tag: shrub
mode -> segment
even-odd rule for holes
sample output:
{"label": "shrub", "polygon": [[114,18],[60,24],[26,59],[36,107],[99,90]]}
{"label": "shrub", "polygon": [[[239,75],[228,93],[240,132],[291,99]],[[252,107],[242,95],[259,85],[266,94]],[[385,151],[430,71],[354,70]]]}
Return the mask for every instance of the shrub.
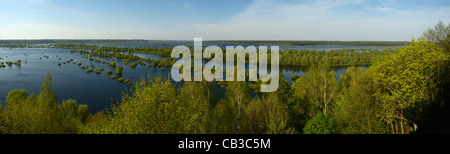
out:
{"label": "shrub", "polygon": [[133,83],[129,80],[127,79],[123,81],[125,84],[130,85]]}
{"label": "shrub", "polygon": [[112,70],[111,72],[110,70],[105,73],[109,75],[112,74]]}
{"label": "shrub", "polygon": [[124,82],[125,79],[123,77],[119,77],[121,78],[118,78],[119,83],[120,82]]}
{"label": "shrub", "polygon": [[129,66],[134,68],[138,65],[136,63],[131,63]]}
{"label": "shrub", "polygon": [[294,75],[291,76],[291,79],[294,80],[298,79],[300,76],[294,74]]}
{"label": "shrub", "polygon": [[330,116],[323,114],[323,112],[319,112],[310,120],[306,123],[304,128],[303,130],[305,134],[330,134],[334,133],[333,122]]}
{"label": "shrub", "polygon": [[114,62],[110,63],[109,65],[114,68],[115,66],[116,68],[116,63]]}
{"label": "shrub", "polygon": [[86,69],[86,73],[90,73],[94,71],[92,69],[88,69],[87,71]]}
{"label": "shrub", "polygon": [[116,79],[116,76],[109,76],[110,79]]}
{"label": "shrub", "polygon": [[116,75],[120,76],[121,74],[122,76],[123,68],[124,67],[119,66],[117,66],[116,69]]}
{"label": "shrub", "polygon": [[164,71],[166,69],[164,68],[160,68],[161,71]]}

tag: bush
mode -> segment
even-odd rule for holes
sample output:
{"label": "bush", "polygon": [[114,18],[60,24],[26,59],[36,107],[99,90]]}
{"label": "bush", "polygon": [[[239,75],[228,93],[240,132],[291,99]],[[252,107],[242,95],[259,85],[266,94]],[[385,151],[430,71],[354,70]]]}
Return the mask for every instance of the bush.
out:
{"label": "bush", "polygon": [[86,73],[90,73],[94,71],[92,69],[88,69],[87,71],[86,69]]}
{"label": "bush", "polygon": [[79,106],[78,104],[77,115],[78,119],[83,123],[85,123],[87,118],[89,117],[90,113],[87,105],[81,104]]}
{"label": "bush", "polygon": [[116,75],[121,76],[123,71],[123,67],[119,66],[117,66],[116,69]]}
{"label": "bush", "polygon": [[117,80],[120,82],[124,82],[125,79],[122,77],[121,77]]}
{"label": "bush", "polygon": [[116,79],[116,76],[109,76],[110,79]]}
{"label": "bush", "polygon": [[134,68],[138,65],[135,63],[131,63],[129,66],[133,68]]}
{"label": "bush", "polygon": [[323,112],[319,112],[310,120],[306,123],[304,128],[303,130],[304,134],[330,134],[334,133],[333,122],[330,116],[326,115],[323,114]]}
{"label": "bush", "polygon": [[164,68],[160,68],[161,71],[164,71],[166,69]]}
{"label": "bush", "polygon": [[294,75],[291,76],[291,79],[295,81],[295,80],[299,78],[300,76],[294,74]]}
{"label": "bush", "polygon": [[108,75],[112,74],[112,70],[111,72],[110,70],[105,73]]}
{"label": "bush", "polygon": [[109,65],[114,68],[115,66],[116,68],[116,63],[114,62],[110,63]]}
{"label": "bush", "polygon": [[[65,133],[70,134],[74,134],[78,133],[78,128],[80,128],[82,123],[76,116],[79,115],[89,116],[90,114],[86,105],[77,105],[76,100],[64,100],[61,104],[57,103],[57,98],[51,87],[51,78],[48,74],[41,88],[39,95],[31,94],[31,95],[25,90],[13,90],[9,92],[5,105],[1,110],[0,115],[0,132],[6,134],[60,134]],[[84,112],[78,112],[81,106],[85,107]]]}
{"label": "bush", "polygon": [[130,85],[133,83],[129,80],[127,79],[123,81],[125,84]]}

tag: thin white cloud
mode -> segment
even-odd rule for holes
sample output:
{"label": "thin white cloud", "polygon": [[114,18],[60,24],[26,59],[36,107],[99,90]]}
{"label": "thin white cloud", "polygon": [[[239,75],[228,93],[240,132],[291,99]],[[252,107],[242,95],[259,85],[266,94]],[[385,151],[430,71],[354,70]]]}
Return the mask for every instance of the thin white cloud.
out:
{"label": "thin white cloud", "polygon": [[[425,30],[424,23],[429,23],[433,24],[439,20],[444,20],[449,21],[449,17],[441,15],[437,16],[436,12],[443,10],[434,10],[430,12],[423,12],[423,10],[398,10],[383,6],[371,6],[361,5],[362,1],[358,0],[350,1],[329,1],[323,0],[308,2],[287,2],[281,3],[277,1],[263,0],[257,0],[252,4],[243,12],[227,20],[220,23],[201,24],[193,23],[189,25],[194,31],[190,33],[205,35],[203,37],[207,39],[241,39],[268,40],[272,39],[287,40],[385,40],[400,41],[409,40],[413,37],[418,37],[418,34]],[[349,10],[341,9],[351,5],[360,5],[359,10]],[[369,9],[386,12],[383,14],[375,13],[364,11]],[[188,36],[193,34],[186,33]]]}

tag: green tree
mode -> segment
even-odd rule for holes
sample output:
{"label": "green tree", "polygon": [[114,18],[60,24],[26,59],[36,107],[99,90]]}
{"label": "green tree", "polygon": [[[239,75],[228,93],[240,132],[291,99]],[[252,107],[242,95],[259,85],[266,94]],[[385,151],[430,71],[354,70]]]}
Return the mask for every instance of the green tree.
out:
{"label": "green tree", "polygon": [[322,110],[324,114],[328,114],[328,109],[334,100],[337,94],[338,86],[336,78],[336,73],[333,71],[330,72],[330,69],[326,58],[324,58],[323,61],[317,64],[312,64],[308,71],[305,74],[305,75],[296,80],[293,84],[294,91],[294,95],[295,95],[302,100],[306,100],[310,105],[310,111],[309,115],[311,116],[316,114],[320,110]]}
{"label": "green tree", "polygon": [[119,66],[117,66],[116,69],[116,74],[117,76],[121,76],[123,71],[123,67]]}
{"label": "green tree", "polygon": [[350,67],[343,74],[339,80],[341,87],[341,92],[338,97],[333,108],[332,115],[335,126],[336,133],[351,134],[376,134],[385,133],[387,128],[382,119],[378,114],[382,112],[382,107],[375,99],[373,96],[376,90],[373,81],[372,73],[363,69],[354,67]]}
{"label": "green tree", "polygon": [[27,90],[11,90],[5,103],[5,107],[0,110],[0,133],[15,134],[57,134],[68,133],[73,134],[78,132],[78,129],[81,125],[81,121],[76,116],[77,105],[75,100],[65,100],[61,105],[56,102],[56,95],[53,91],[51,85],[52,79],[49,72],[43,83],[40,94],[36,97],[33,93],[29,96]]}
{"label": "green tree", "polygon": [[169,79],[164,79],[160,77],[149,77],[149,80],[141,79],[140,82],[136,83],[130,93],[123,93],[120,104],[113,107],[106,117],[99,115],[96,120],[88,119],[87,125],[81,129],[81,133],[133,134],[174,134],[199,133],[198,130],[199,112],[186,99],[179,97],[180,91],[176,89]]}
{"label": "green tree", "polygon": [[215,133],[241,133],[243,132],[242,128],[243,122],[245,118],[244,108],[251,98],[250,95],[250,90],[246,83],[241,81],[237,81],[233,82],[227,82],[227,85],[225,95],[225,100],[219,101],[217,105],[215,106],[213,115],[214,119],[212,126],[214,129]]}
{"label": "green tree", "polygon": [[440,46],[444,45],[447,41],[448,39],[448,35],[450,35],[450,24],[446,26],[444,24],[442,21],[440,21],[432,28],[434,29],[430,28],[428,30],[423,33],[423,37],[427,40],[435,43],[439,46]]}
{"label": "green tree", "polygon": [[319,112],[309,121],[306,124],[304,129],[303,130],[304,134],[330,134],[334,133],[334,125],[332,119],[329,115],[325,115],[323,112]]}
{"label": "green tree", "polygon": [[439,79],[439,69],[449,59],[448,55],[444,54],[439,47],[435,46],[435,44],[423,39],[418,39],[417,41],[413,39],[410,44],[400,49],[398,54],[387,57],[381,62],[371,68],[374,72],[374,83],[377,87],[377,90],[375,94],[376,100],[382,104],[383,112],[383,117],[386,123],[390,125],[390,133],[408,133],[411,123],[414,131],[418,129],[418,125],[414,122],[421,111],[421,108],[427,105],[433,100],[435,99],[438,89]]}
{"label": "green tree", "polygon": [[193,81],[188,81],[183,84],[181,91],[182,91],[179,97],[188,103],[195,111],[199,116],[195,122],[195,128],[193,128],[194,133],[201,134],[206,134],[211,132],[210,124],[211,122],[211,109],[212,111],[211,101],[214,95],[214,88],[212,82],[203,81],[199,82]]}

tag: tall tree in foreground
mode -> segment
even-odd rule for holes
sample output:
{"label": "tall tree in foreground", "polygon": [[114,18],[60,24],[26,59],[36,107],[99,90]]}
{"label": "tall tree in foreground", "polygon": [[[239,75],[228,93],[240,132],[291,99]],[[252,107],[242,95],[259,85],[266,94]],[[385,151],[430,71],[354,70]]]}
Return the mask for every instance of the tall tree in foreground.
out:
{"label": "tall tree in foreground", "polygon": [[376,90],[373,80],[372,73],[370,70],[366,70],[352,66],[347,69],[347,71],[342,74],[339,80],[340,88],[340,93],[333,108],[332,115],[334,123],[336,127],[336,133],[347,134],[378,134],[385,133],[387,128],[382,119],[378,114],[382,111],[381,105],[377,102],[373,96]]}
{"label": "tall tree in foreground", "polygon": [[196,111],[199,117],[198,118],[195,125],[193,133],[200,134],[207,134],[211,132],[210,124],[211,110],[212,109],[211,102],[212,98],[214,95],[214,88],[212,82],[208,82],[203,80],[204,81],[192,81],[184,82],[183,86],[181,90],[182,91],[179,97],[183,100],[187,101],[189,105],[193,107]]}
{"label": "tall tree in foreground", "polygon": [[423,39],[415,40],[413,39],[411,44],[399,49],[399,53],[388,57],[378,64],[369,69],[373,69],[374,74],[374,83],[377,88],[377,90],[374,95],[377,101],[381,103],[382,107],[383,119],[390,127],[391,133],[406,133],[410,132],[409,126],[412,125],[414,131],[418,126],[414,121],[423,108],[435,99],[437,95],[439,82],[439,70],[449,58],[448,55],[444,54],[439,47],[435,46],[435,44]]}
{"label": "tall tree in foreground", "polygon": [[311,112],[308,114],[312,117],[321,110],[325,116],[327,115],[330,106],[334,100],[337,94],[338,86],[335,72],[330,70],[328,63],[327,58],[323,58],[323,60],[317,64],[311,64],[311,66],[305,74],[305,75],[296,80],[293,84],[294,91],[294,95],[303,100],[307,100],[309,103]]}
{"label": "tall tree in foreground", "polygon": [[232,133],[236,134],[244,132],[242,128],[244,124],[245,116],[244,110],[246,105],[251,101],[250,90],[246,83],[242,81],[233,81],[231,82],[227,82],[227,85],[225,95],[225,99],[218,102],[214,109],[213,117],[214,121],[213,121],[212,125],[214,129],[214,133]]}

